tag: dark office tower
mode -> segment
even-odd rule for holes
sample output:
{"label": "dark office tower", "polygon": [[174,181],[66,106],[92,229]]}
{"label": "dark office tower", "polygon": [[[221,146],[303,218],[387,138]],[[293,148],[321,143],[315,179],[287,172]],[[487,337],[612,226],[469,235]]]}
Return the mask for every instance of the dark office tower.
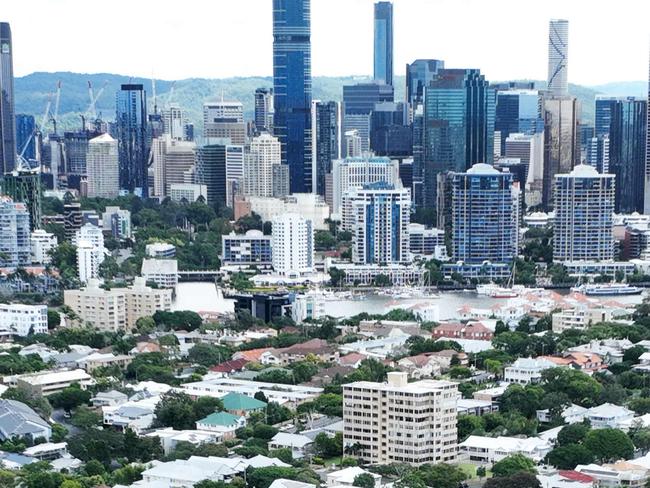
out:
{"label": "dark office tower", "polygon": [[424,125],[423,106],[419,105],[415,110],[413,115],[412,130],[413,153],[412,184],[412,199],[414,207],[422,207],[425,205],[424,198],[424,133]]}
{"label": "dark office tower", "polygon": [[394,90],[393,86],[382,83],[358,83],[360,84],[343,86],[343,100],[344,106],[343,129],[343,133],[353,130],[358,130],[361,141],[361,148],[364,152],[370,150],[370,116],[377,103],[386,102],[392,102],[394,99]]}
{"label": "dark office tower", "polygon": [[644,202],[644,184],[647,126],[647,100],[630,97],[626,99],[619,99],[613,107],[609,135],[609,169],[616,177],[616,191],[615,212],[622,213],[643,212]]}
{"label": "dark office tower", "polygon": [[274,112],[273,99],[273,88],[259,88],[255,90],[254,101],[254,115],[255,131],[257,135],[263,132],[273,133],[272,132]]}
{"label": "dark office tower", "polygon": [[90,130],[84,129],[79,131],[64,132],[64,141],[67,169],[68,176],[73,175],[81,175],[85,176],[87,174],[86,167],[86,158],[88,150],[88,141],[101,135],[103,133],[95,129]]}
{"label": "dark office tower", "polygon": [[341,125],[341,103],[336,101],[324,102],[318,101],[314,103],[313,124],[314,135],[313,142],[315,192],[320,195],[325,196],[325,183],[326,175],[332,171],[332,161],[341,158],[341,146],[342,142]]}
{"label": "dark office tower", "polygon": [[544,149],[542,187],[542,204],[547,211],[553,208],[553,194],[556,175],[569,173],[580,161],[579,140],[578,135],[579,105],[575,97],[546,95],[541,104],[544,123]]}
{"label": "dark office tower", "polygon": [[370,148],[377,156],[386,156],[400,158],[412,155],[413,149],[412,130],[408,122],[408,108],[405,103],[386,102],[376,104],[370,118]]}
{"label": "dark office tower", "polygon": [[18,155],[22,154],[26,160],[34,160],[36,157],[36,137],[35,132],[36,130],[35,119],[33,115],[21,114],[17,114],[15,118],[16,120],[16,151]]}
{"label": "dark office tower", "polygon": [[274,81],[274,134],[281,142],[281,159],[283,164],[289,164],[291,193],[303,193],[312,191],[311,104],[312,91],[311,68],[310,16],[310,0],[273,0],[273,30],[274,40],[273,47]]}
{"label": "dark office tower", "polygon": [[595,107],[595,137],[601,136],[609,134],[612,120],[612,113],[618,101],[625,98],[606,96],[596,96]]}
{"label": "dark office tower", "polygon": [[649,70],[648,86],[647,109],[646,125],[647,129],[646,138],[646,147],[645,170],[644,200],[644,213],[650,213],[650,67]]}
{"label": "dark office tower", "polygon": [[419,59],[411,63],[406,65],[406,100],[414,111],[419,104],[424,103],[424,89],[436,76],[439,70],[444,68],[444,61],[432,59]]}
{"label": "dark office tower", "polygon": [[543,131],[543,121],[540,116],[540,97],[538,91],[525,89],[511,89],[496,92],[495,131],[501,132],[501,154],[505,153],[505,142],[508,136],[514,133],[533,134]]}
{"label": "dark office tower", "polygon": [[29,212],[30,228],[32,231],[41,228],[42,205],[42,193],[41,176],[39,170],[29,170],[17,169],[13,171],[5,174],[2,187],[2,193],[11,197],[14,202],[20,202],[25,204]]}
{"label": "dark office tower", "polygon": [[382,82],[392,86],[393,84],[393,6],[391,2],[386,1],[378,2],[374,5],[374,80]]}
{"label": "dark office tower", "polygon": [[423,130],[424,170],[424,199],[426,207],[434,207],[436,203],[436,183],[438,174],[449,171],[462,173],[475,164],[480,163],[492,164],[494,153],[495,92],[478,69],[444,69],[439,71],[438,75],[425,89]]}
{"label": "dark office tower", "polygon": [[116,135],[119,145],[119,170],[120,188],[139,195],[145,199],[148,193],[147,174],[148,144],[146,93],[142,84],[123,84],[116,96],[116,119],[115,123]]}
{"label": "dark office tower", "polygon": [[226,150],[227,146],[223,144],[213,144],[200,147],[196,150],[196,165],[197,177],[200,184],[206,185],[207,189],[208,203],[215,208],[223,208],[226,204]]}
{"label": "dark office tower", "polygon": [[9,23],[2,22],[0,25],[0,169],[3,174],[11,171],[15,168],[16,150],[16,141],[14,91],[12,42],[11,29]]}

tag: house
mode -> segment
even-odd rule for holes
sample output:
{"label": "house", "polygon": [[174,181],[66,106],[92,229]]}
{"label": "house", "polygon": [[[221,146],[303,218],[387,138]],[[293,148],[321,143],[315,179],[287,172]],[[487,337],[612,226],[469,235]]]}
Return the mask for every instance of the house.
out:
{"label": "house", "polygon": [[[564,410],[561,414],[561,416],[566,423],[569,424],[578,423],[583,421],[588,410],[588,409],[580,406],[572,404]],[[553,419],[549,408],[542,410],[537,410],[537,418],[540,423],[550,423]]]}
{"label": "house", "polygon": [[259,349],[254,349],[235,352],[232,356],[232,360],[244,359],[250,362],[261,362],[261,357],[264,353],[272,350],[272,348],[257,348]]}
{"label": "house", "polygon": [[32,409],[23,403],[13,400],[0,400],[0,441],[10,440],[15,437],[28,437],[33,440],[43,438],[48,442],[52,433],[51,425],[44,420]]}
{"label": "house", "polygon": [[540,382],[542,371],[553,368],[558,366],[555,363],[543,358],[519,358],[511,365],[504,369],[504,376],[503,380],[508,383],[519,384],[527,384]]}
{"label": "house", "polygon": [[317,488],[316,485],[311,484],[298,481],[291,480],[279,478],[280,479],[275,479],[269,488]]}
{"label": "house", "polygon": [[11,470],[19,470],[24,466],[38,461],[38,459],[20,454],[2,451],[0,451],[0,467]]}
{"label": "house", "polygon": [[470,322],[466,324],[454,323],[441,323],[431,331],[434,338],[463,339],[482,340],[492,341],[495,332],[480,322]]}
{"label": "house", "polygon": [[325,368],[318,371],[306,385],[320,387],[324,387],[333,383],[334,380],[341,379],[355,370],[353,367],[345,366],[334,366],[329,368]]}
{"label": "house", "polygon": [[130,429],[137,433],[150,428],[155,420],[154,411],[162,396],[145,391],[142,391],[132,396],[128,402],[114,406],[108,406],[102,407],[103,421],[104,424],[116,427],[121,430]]}
{"label": "house", "polygon": [[501,386],[479,390],[473,393],[473,398],[477,400],[487,400],[493,403],[498,403],[505,392],[507,388],[507,384],[506,386]]}
{"label": "house", "polygon": [[624,407],[608,403],[586,410],[584,417],[590,421],[592,428],[618,428],[623,423],[629,421],[634,418],[634,412]]}
{"label": "house", "polygon": [[489,413],[498,412],[500,407],[496,404],[488,400],[464,399],[460,398],[457,402],[457,411],[458,415],[472,415],[481,416]]}
{"label": "house", "polygon": [[192,430],[175,430],[170,427],[168,428],[158,429],[146,434],[147,437],[155,437],[159,438],[164,454],[167,455],[174,451],[179,442],[183,442],[191,444],[195,446],[199,446],[203,444],[223,442],[223,438],[219,433],[215,432]]}
{"label": "house", "polygon": [[151,342],[139,342],[129,351],[129,355],[134,355],[146,353],[161,352],[161,348],[157,343]]}
{"label": "house", "polygon": [[598,354],[587,352],[568,352],[561,356],[541,356],[540,359],[544,359],[552,362],[559,367],[569,367],[580,370],[588,374],[607,368],[607,366]]}
{"label": "house", "polygon": [[471,435],[463,442],[459,444],[459,453],[464,460],[470,463],[479,465],[486,464],[490,465],[508,456],[515,454],[522,454],[532,459],[537,462],[541,461],[553,448],[553,444],[545,440],[535,437],[522,438],[508,437],[493,437],[477,436]]}
{"label": "house", "polygon": [[297,344],[284,348],[278,350],[281,364],[285,365],[304,360],[308,356],[316,356],[320,361],[327,362],[337,362],[340,353],[333,347],[328,345],[327,341],[320,339],[313,339],[306,342]]}
{"label": "house", "polygon": [[300,459],[306,456],[309,448],[314,442],[311,438],[300,434],[291,434],[283,432],[279,432],[269,441],[269,449],[281,449],[286,448],[291,450],[294,459]]}
{"label": "house", "polygon": [[343,353],[350,353],[354,352],[361,353],[369,357],[382,360],[394,354],[406,350],[405,345],[410,336],[403,334],[378,339],[368,340],[361,340],[356,342],[339,345],[339,350]]}
{"label": "house", "polygon": [[20,375],[15,377],[15,384],[28,390],[33,394],[46,396],[60,391],[70,386],[75,383],[78,383],[82,389],[95,383],[91,376],[85,371],[81,369],[75,369],[51,372],[53,371]]}
{"label": "house", "polygon": [[367,359],[366,355],[359,353],[353,352],[340,357],[338,362],[340,366],[348,366],[354,368],[358,368],[363,360]]}
{"label": "house", "polygon": [[238,371],[242,371],[246,365],[251,361],[246,360],[248,359],[241,358],[237,359],[234,359],[221,363],[210,368],[210,371],[216,373],[220,373],[224,375],[228,375]]}
{"label": "house", "polygon": [[426,353],[426,355],[435,361],[440,366],[441,372],[447,372],[452,366],[452,362],[458,361],[458,366],[467,366],[469,363],[467,354],[463,352],[459,352],[453,349],[445,349],[437,352]]}
{"label": "house", "polygon": [[246,395],[232,392],[224,396],[222,399],[223,404],[226,411],[238,416],[247,416],[251,413],[264,410],[267,405],[266,403]]}
{"label": "house", "polygon": [[568,352],[577,352],[597,354],[602,357],[607,364],[615,364],[623,361],[624,352],[636,345],[627,339],[605,339],[603,340],[593,340],[586,344],[584,344],[568,349]]}
{"label": "house", "polygon": [[598,464],[580,465],[576,466],[575,471],[594,478],[594,485],[598,487],[620,487],[624,486],[629,487],[644,487],[648,477],[648,468],[643,466],[637,465],[632,461],[620,461],[615,463],[599,465]]}
{"label": "house", "polygon": [[397,364],[400,370],[407,372],[410,378],[417,379],[436,376],[441,374],[441,369],[437,360],[426,354],[421,354],[419,355],[403,358],[397,361]]}
{"label": "house", "polygon": [[100,392],[95,395],[96,396],[90,399],[94,407],[115,406],[120,405],[128,401],[128,396],[125,394],[115,390],[113,390],[106,392]]}
{"label": "house", "polygon": [[594,488],[595,479],[593,477],[586,474],[575,471],[565,470],[560,470],[554,473],[537,474],[537,478],[542,488]]}
{"label": "house", "polygon": [[111,353],[99,353],[97,352],[80,359],[77,362],[78,366],[90,373],[101,367],[117,367],[124,370],[132,361],[134,357],[127,355],[115,355]]}
{"label": "house", "polygon": [[372,476],[375,482],[375,488],[381,488],[381,476],[375,473],[369,472],[358,466],[354,466],[332,472],[327,474],[326,487],[353,487],[355,478],[362,474],[368,474]]}
{"label": "house", "polygon": [[196,422],[196,429],[202,431],[207,431],[219,433],[224,439],[229,439],[235,437],[235,431],[239,428],[244,427],[246,423],[245,417],[236,415],[226,412],[215,412]]}
{"label": "house", "polygon": [[66,456],[68,452],[67,448],[68,446],[66,442],[57,443],[45,442],[47,443],[38,444],[28,448],[23,451],[24,455],[36,458],[36,459],[48,461],[60,458]]}

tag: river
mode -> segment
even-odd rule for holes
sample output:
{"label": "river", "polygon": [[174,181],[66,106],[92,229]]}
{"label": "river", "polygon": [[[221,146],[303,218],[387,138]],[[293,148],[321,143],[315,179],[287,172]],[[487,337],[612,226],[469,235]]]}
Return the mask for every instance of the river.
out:
{"label": "river", "polygon": [[[329,301],[325,304],[325,312],[334,317],[341,317],[352,316],[362,312],[367,312],[373,314],[383,314],[395,307],[396,303],[410,305],[432,303],[438,306],[441,320],[457,318],[457,309],[465,305],[477,308],[489,308],[500,303],[505,304],[509,299],[499,299],[482,296],[470,291],[460,292],[453,292],[441,292],[438,297],[429,299],[397,299],[383,295],[369,294],[364,300],[355,300],[349,299]],[[178,284],[176,298],[173,304],[173,310],[190,310],[198,312],[214,312],[226,313],[234,311],[234,301],[224,298],[221,292],[213,283],[205,282],[184,282]],[[623,304],[635,304],[640,303],[642,299],[641,295],[629,296],[609,297]]]}

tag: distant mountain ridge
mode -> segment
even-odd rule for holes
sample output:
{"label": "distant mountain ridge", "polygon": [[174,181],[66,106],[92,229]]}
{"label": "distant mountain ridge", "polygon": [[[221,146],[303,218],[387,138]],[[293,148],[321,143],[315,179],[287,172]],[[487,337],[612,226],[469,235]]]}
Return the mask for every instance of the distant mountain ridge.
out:
{"label": "distant mountain ridge", "polygon": [[[59,80],[62,86],[59,110],[59,127],[63,129],[79,127],[81,123],[80,115],[86,112],[90,104],[88,82],[92,83],[95,94],[104,89],[95,107],[105,120],[112,120],[115,108],[115,93],[123,83],[143,83],[150,101],[152,96],[152,85],[150,79],[106,73],[92,74],[65,72],[37,72],[15,79],[16,112],[35,115],[39,124],[49,97],[53,97]],[[188,118],[200,129],[202,123],[202,104],[206,101],[223,97],[229,100],[237,100],[243,102],[246,118],[252,118],[254,102],[253,95],[256,88],[272,86],[272,77],[237,77],[220,79],[192,78],[174,81],[156,80],[157,105],[159,110],[168,104],[171,87],[175,87],[170,101],[178,104],[185,109]],[[620,82],[594,87],[570,85],[570,92],[582,102],[583,111],[582,120],[588,123],[594,120],[593,106],[595,97],[598,93],[608,94],[642,96],[647,93],[647,82]],[[362,76],[313,77],[313,98],[323,100],[341,100],[342,86],[370,79]],[[404,99],[404,76],[395,76],[396,100]],[[535,82],[542,87],[544,82]]]}

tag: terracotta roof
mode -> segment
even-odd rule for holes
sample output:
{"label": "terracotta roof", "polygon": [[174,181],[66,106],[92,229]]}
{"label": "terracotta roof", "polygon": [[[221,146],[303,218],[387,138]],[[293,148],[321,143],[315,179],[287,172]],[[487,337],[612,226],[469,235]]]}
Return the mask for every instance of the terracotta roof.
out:
{"label": "terracotta roof", "polygon": [[363,360],[367,358],[367,356],[363,354],[355,352],[353,352],[339,358],[339,364],[344,365],[351,365]]}
{"label": "terracotta roof", "polygon": [[210,368],[210,371],[216,372],[227,373],[235,371],[239,371],[243,369],[245,365],[251,362],[246,359],[240,358],[241,359],[236,359],[225,362],[217,365]]}
{"label": "terracotta roof", "polygon": [[245,359],[249,361],[258,361],[263,353],[272,350],[272,348],[259,348],[255,349],[240,351],[234,354],[237,358]]}
{"label": "terracotta roof", "polygon": [[299,343],[279,350],[280,354],[294,354],[303,355],[311,353],[315,354],[319,354],[331,352],[332,348],[328,345],[327,341],[320,339],[313,339],[303,343]]}

